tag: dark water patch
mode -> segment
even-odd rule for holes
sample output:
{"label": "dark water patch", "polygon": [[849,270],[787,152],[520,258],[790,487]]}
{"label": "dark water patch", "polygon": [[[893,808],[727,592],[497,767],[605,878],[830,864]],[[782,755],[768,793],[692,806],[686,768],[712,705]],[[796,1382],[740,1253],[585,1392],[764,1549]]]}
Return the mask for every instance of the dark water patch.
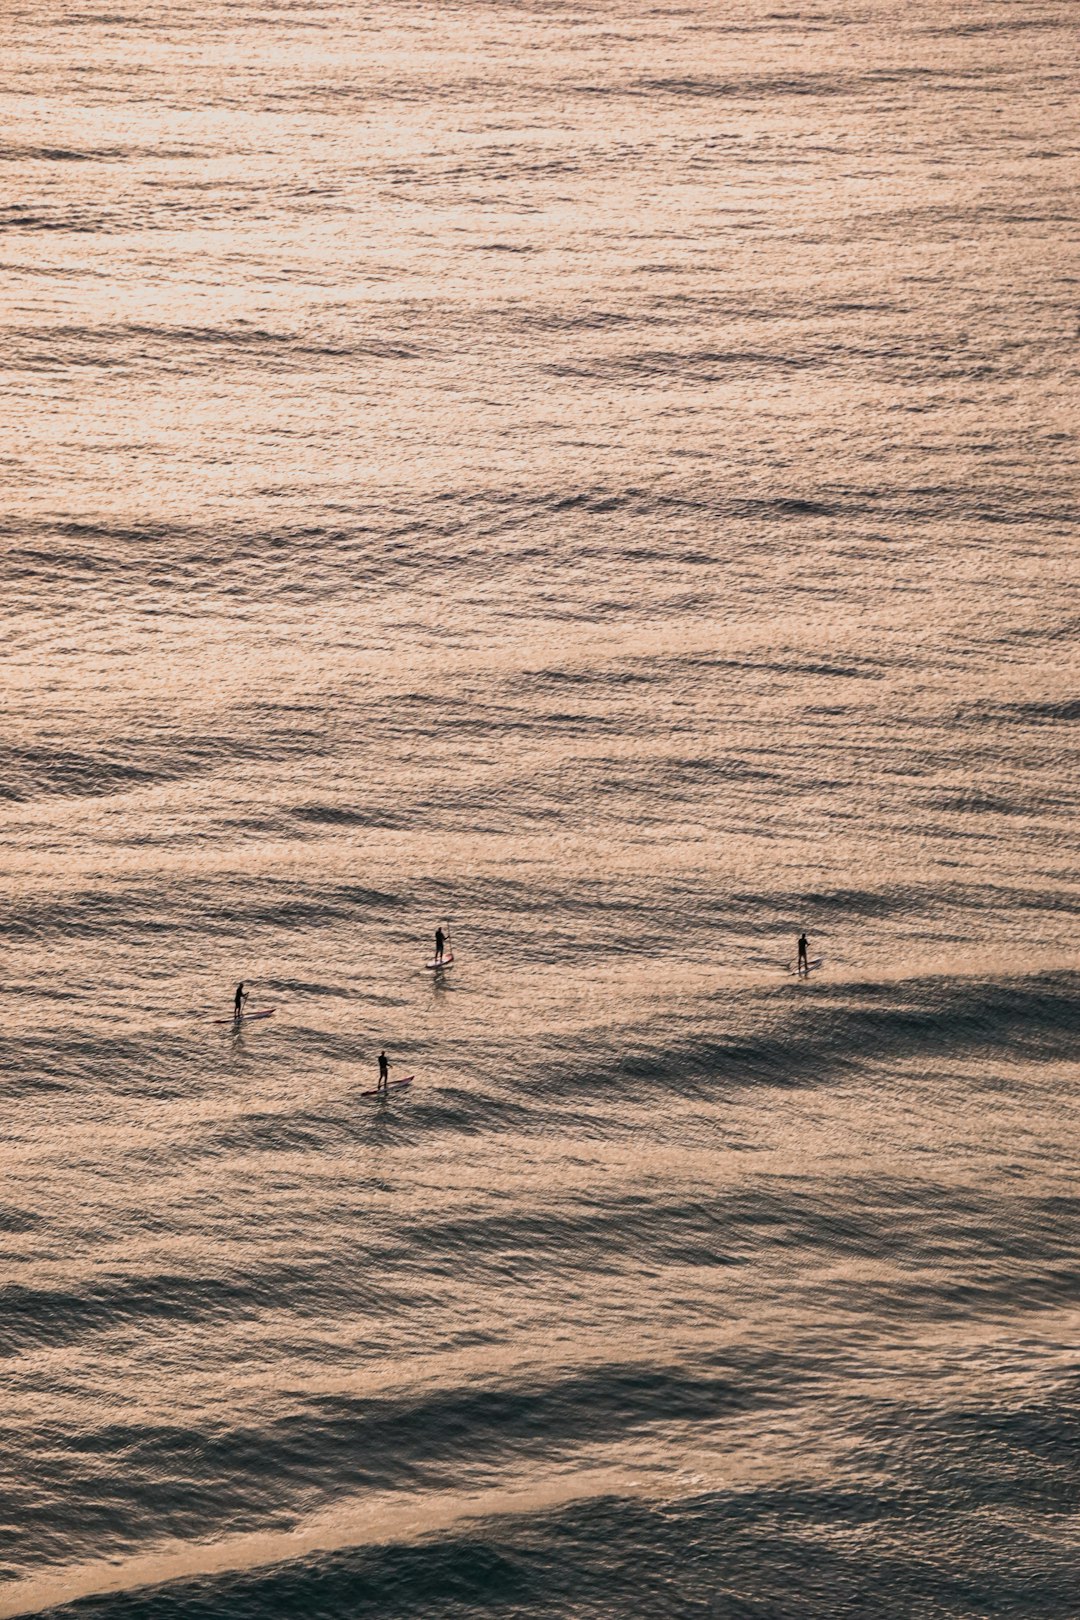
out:
{"label": "dark water patch", "polygon": [[[655,762],[654,768],[657,778],[671,792],[680,787],[699,783],[780,781],[780,774],[776,769],[736,758],[701,758],[669,756]],[[631,790],[635,784],[635,777],[631,771],[616,779],[620,791]],[[657,819],[667,819],[662,812]]]}
{"label": "dark water patch", "polygon": [[311,804],[292,807],[289,813],[294,819],[316,825],[337,826],[358,826],[395,829],[411,825],[415,823],[415,809],[392,811],[380,806],[358,808],[324,804]]}
{"label": "dark water patch", "polygon": [[[110,325],[7,329],[8,357],[10,366],[38,373],[93,368],[128,374],[147,370],[155,376],[178,369],[189,375],[199,366],[250,365],[281,370],[310,367],[311,361],[397,362],[419,360],[422,352],[413,344],[367,337],[349,342],[243,324],[230,327],[192,327],[122,323]],[[33,216],[10,218],[9,223],[41,223]]]}
{"label": "dark water patch", "polygon": [[0,1288],[0,1355],[10,1357],[34,1348],[71,1344],[90,1334],[129,1330],[138,1323],[162,1326],[220,1318],[232,1320],[271,1304],[271,1288],[240,1278],[227,1279],[162,1273],[148,1278],[120,1278],[72,1288],[49,1288],[10,1283]]}
{"label": "dark water patch", "polygon": [[505,1094],[495,1095],[464,1085],[447,1085],[429,1086],[422,1077],[408,1092],[410,1117],[417,1132],[429,1133],[436,1130],[466,1136],[482,1136],[497,1131],[527,1130],[535,1125],[535,1112],[530,1100]]}
{"label": "dark water patch", "polygon": [[594,710],[579,710],[555,709],[536,716],[530,729],[540,733],[550,730],[563,735],[595,736],[599,734],[608,735],[621,735],[624,730],[624,723],[621,717],[608,715]]}
{"label": "dark water patch", "polygon": [[573,686],[588,686],[601,681],[604,677],[600,672],[589,670],[559,669],[553,668],[527,672],[517,678],[516,684],[529,688],[536,685]]}
{"label": "dark water patch", "polygon": [[551,512],[562,513],[578,510],[592,512],[608,512],[619,509],[624,503],[623,498],[601,491],[595,491],[552,497],[547,504]]}
{"label": "dark water patch", "polygon": [[1054,1390],[1012,1406],[996,1408],[976,1404],[928,1416],[916,1431],[925,1449],[929,1430],[949,1448],[943,1455],[938,1451],[937,1462],[963,1490],[970,1491],[976,1470],[993,1460],[998,1482],[996,1498],[1004,1508],[1021,1503],[1069,1519],[1075,1514],[1077,1461],[1080,1456],[1080,1381],[1075,1376],[1064,1381]]}
{"label": "dark water patch", "polygon": [[241,868],[230,877],[210,881],[195,879],[166,888],[153,883],[76,891],[60,898],[36,899],[32,897],[0,905],[0,938],[38,938],[48,936],[83,938],[111,935],[133,943],[143,938],[192,933],[235,936],[255,928],[328,928],[346,920],[354,922],[411,905],[410,897],[353,884],[303,884],[264,877],[255,880]]}
{"label": "dark water patch", "polygon": [[699,382],[723,381],[734,371],[750,370],[756,373],[766,369],[803,370],[824,366],[830,362],[826,356],[814,354],[794,354],[763,350],[721,350],[704,349],[696,351],[645,350],[621,356],[602,355],[586,360],[549,362],[545,368],[553,375],[564,378],[672,377]]}
{"label": "dark water patch", "polygon": [[206,768],[206,759],[173,744],[166,749],[150,751],[142,745],[142,762],[120,756],[120,750],[89,753],[54,747],[8,747],[0,751],[0,797],[19,803],[45,796],[104,796],[162,781],[176,780]]}
{"label": "dark water patch", "polygon": [[[911,1309],[919,1292],[951,1306],[973,1263],[983,1272],[978,1286],[1001,1303],[1030,1267],[1039,1266],[1038,1279],[1055,1288],[1058,1271],[1069,1271],[1080,1229],[1076,1210],[1062,1211],[1037,1198],[984,1196],[936,1182],[849,1178],[826,1189],[786,1181],[779,1189],[757,1181],[739,1190],[707,1191],[695,1200],[622,1196],[579,1206],[424,1223],[401,1232],[400,1248],[387,1239],[380,1255],[387,1265],[441,1255],[452,1276],[463,1255],[477,1271],[525,1278],[566,1268],[597,1276],[615,1273],[653,1275],[663,1266],[709,1268],[772,1266],[785,1254],[802,1254],[810,1267],[842,1256],[912,1269]],[[902,1311],[908,1284],[896,1284]]]}
{"label": "dark water patch", "polygon": [[236,733],[187,737],[170,735],[166,740],[141,736],[116,737],[93,748],[75,749],[51,745],[0,745],[0,799],[23,803],[46,797],[105,797],[209,773],[238,762],[274,762],[300,754],[321,757],[334,749],[324,730],[295,726],[280,728],[255,736]]}
{"label": "dark water patch", "polygon": [[212,349],[217,356],[224,350],[254,351],[262,361],[270,355],[360,359],[365,357],[396,360],[418,359],[420,351],[413,347],[387,340],[365,338],[359,343],[341,343],[325,339],[320,342],[297,332],[279,331],[246,324],[223,327],[144,326],[133,324],[117,328],[118,335],[130,334],[143,340],[150,339],[169,349],[175,346]]}
{"label": "dark water patch", "polygon": [[1012,643],[1023,645],[1031,642],[1048,645],[1063,641],[1071,643],[1080,639],[1080,619],[1068,618],[1063,621],[1051,624],[1043,623],[1031,626],[1019,626],[1009,631],[999,632],[998,637],[999,644],[1006,645]]}
{"label": "dark water patch", "polygon": [[[520,1268],[522,1276],[566,1266],[597,1274],[643,1270],[654,1275],[661,1266],[708,1268],[768,1266],[787,1253],[805,1256],[809,1267],[841,1256],[891,1265],[904,1275],[895,1285],[900,1311],[917,1309],[920,1296],[952,1310],[969,1288],[1003,1306],[1026,1279],[1056,1299],[1075,1272],[1080,1225],[1080,1202],[951,1186],[929,1176],[925,1181],[848,1176],[821,1188],[786,1179],[779,1185],[757,1181],[737,1190],[709,1190],[693,1200],[626,1196],[524,1214],[506,1213],[420,1224],[405,1231],[399,1258],[439,1254],[451,1260],[468,1253],[477,1267]],[[388,1263],[396,1257],[391,1240],[383,1252]]]}
{"label": "dark water patch", "polygon": [[[286,830],[283,816],[278,813],[259,815],[231,815],[227,813],[220,813],[215,817],[214,832],[208,834],[206,829],[195,829],[185,833],[177,832],[162,839],[162,842],[174,845],[190,841],[199,842],[222,831],[230,831],[238,833],[252,833],[262,836],[278,836]],[[156,839],[150,838],[144,841],[152,845]]]}
{"label": "dark water patch", "polygon": [[673,1044],[663,1049],[625,1039],[621,1056],[594,1060],[580,1058],[572,1068],[553,1065],[538,1083],[537,1094],[546,1101],[559,1097],[568,1102],[579,1094],[618,1098],[623,1106],[634,1100],[644,1104],[652,1097],[674,1093],[683,1098],[715,1099],[718,1086],[766,1085],[778,1089],[814,1087],[849,1074],[860,1063],[860,1056],[835,1036],[834,1028],[810,1030],[793,1024],[730,1037],[700,1038],[681,1046]]}
{"label": "dark water patch", "polygon": [[700,75],[638,79],[632,88],[641,94],[716,100],[772,100],[787,96],[811,96],[818,98],[849,96],[858,88],[860,80],[851,75],[809,72],[790,75],[750,74],[737,79],[724,79]]}
{"label": "dark water patch", "polygon": [[579,1037],[580,1054],[573,1066],[550,1061],[532,1080],[538,1096],[556,1097],[582,1094],[643,1102],[676,1088],[680,1095],[714,1096],[718,1085],[765,1085],[782,1088],[805,1088],[865,1075],[867,1063],[933,1058],[983,1056],[1046,1063],[1060,1062],[1063,1037],[1080,1033],[1080,975],[1064,971],[994,981],[929,979],[833,986],[824,978],[788,982],[782,988],[744,992],[736,1011],[731,990],[719,998],[738,1020],[738,1032],[669,1039],[664,1045],[631,1029],[623,1032],[621,1056],[610,1054],[610,1041],[597,1041],[595,1058]]}
{"label": "dark water patch", "polygon": [[104,934],[119,928],[152,935],[172,931],[178,925],[175,916],[170,916],[164,893],[155,889],[124,889],[116,887],[108,891],[90,890],[77,891],[61,899],[36,899],[32,897],[0,905],[0,936],[14,940],[36,938],[50,934],[80,937]]}
{"label": "dark water patch", "polygon": [[[515,953],[520,946],[519,918],[526,919],[532,945],[544,960],[576,961],[584,953],[641,954],[670,947],[673,939],[685,939],[688,925],[696,931],[737,925],[776,957],[748,959],[747,964],[775,970],[777,991],[790,985],[784,974],[802,924],[799,919],[818,918],[811,928],[820,943],[840,936],[843,919],[936,916],[946,904],[939,884],[837,889],[808,894],[764,888],[724,893],[671,875],[661,891],[645,878],[615,882],[583,877],[568,883],[554,870],[542,882],[511,879],[501,874],[452,884],[427,876],[412,895],[419,913],[450,910],[470,919],[471,930],[482,930],[486,953]],[[675,758],[671,762],[673,773],[691,786],[716,775],[719,780],[772,780],[768,767],[749,761]],[[947,909],[986,911],[986,890],[981,887],[948,892]],[[1040,908],[1045,899],[1060,901],[1057,891],[1025,893],[1011,897],[1010,904]],[[589,776],[590,792],[602,785],[605,762],[599,761],[600,782]],[[726,966],[734,965],[736,956],[725,957]]]}
{"label": "dark water patch", "polygon": [[[475,690],[466,705],[456,690],[438,694],[427,692],[398,693],[370,702],[365,713],[369,735],[381,739],[401,737],[415,746],[418,741],[444,743],[448,737],[489,741],[493,734],[513,735],[514,739],[571,735],[620,736],[625,730],[625,717],[600,706],[575,710],[564,707],[545,708],[526,700],[525,694],[513,702],[485,698]],[[446,809],[456,801],[471,808],[483,801],[483,793],[467,783],[447,783],[439,788],[438,807]],[[417,804],[409,806],[410,818],[415,818]],[[574,682],[552,683],[567,687]]]}
{"label": "dark water patch", "polygon": [[667,324],[667,316],[660,314],[651,315],[640,311],[629,312],[592,308],[569,311],[553,307],[545,310],[530,309],[501,312],[517,327],[524,329],[532,327],[545,332],[568,332],[633,328],[638,330],[644,327]]}
{"label": "dark water patch", "polygon": [[[53,1620],[271,1620],[303,1615],[322,1620],[423,1620],[435,1613],[447,1620],[613,1620],[785,1620],[796,1615],[832,1620],[900,1620],[985,1620],[992,1614],[1023,1620],[1074,1620],[1074,1570],[1067,1532],[1038,1506],[1022,1516],[1001,1503],[1013,1471],[1007,1461],[990,1455],[959,1498],[935,1489],[936,1445],[930,1444],[909,1480],[875,1477],[821,1482],[795,1474],[772,1483],[672,1496],[660,1503],[611,1492],[527,1515],[495,1516],[408,1544],[368,1545],[232,1574],[190,1578],[170,1586],[85,1600],[54,1612]],[[906,1413],[892,1417],[901,1433]]]}
{"label": "dark water patch", "polygon": [[[1062,1262],[1038,1267],[1020,1261],[997,1272],[967,1271],[939,1276],[924,1273],[900,1282],[880,1277],[860,1281],[822,1280],[817,1294],[822,1307],[833,1313],[842,1313],[852,1321],[950,1323],[980,1320],[1005,1324],[1020,1317],[1036,1322],[1039,1312],[1071,1311],[1080,1292],[1080,1263],[1071,1256]],[[978,1247],[972,1247],[967,1257],[967,1264],[978,1269],[982,1255]]]}
{"label": "dark water patch", "polygon": [[867,1057],[959,1054],[981,1052],[1022,1056],[1034,1061],[1053,1061],[1060,1058],[1062,1034],[1080,1030],[1080,975],[1063,970],[1000,980],[907,980],[897,984],[851,986],[803,1004],[786,1027],[794,1033],[795,1022],[801,1023],[809,1051],[824,1057],[831,1051],[857,1064]]}
{"label": "dark water patch", "polygon": [[72,28],[102,26],[120,26],[130,29],[138,29],[144,20],[138,13],[128,14],[109,11],[83,11],[71,10],[50,19],[50,26],[56,28]]}
{"label": "dark water patch", "polygon": [[[765,521],[778,518],[837,517],[849,522],[863,516],[879,524],[887,523],[920,528],[946,521],[954,534],[960,524],[982,524],[991,516],[1019,530],[1029,525],[1052,525],[1070,537],[1075,530],[1078,515],[1067,496],[1057,508],[1047,503],[1047,492],[1003,486],[991,492],[982,489],[979,501],[973,501],[971,486],[944,482],[888,488],[833,485],[812,496],[779,493],[769,496],[740,496],[725,492],[710,498],[706,507],[720,518]],[[977,536],[966,541],[974,549],[985,550],[986,540]],[[882,538],[880,532],[872,537],[877,544]]]}
{"label": "dark water patch", "polygon": [[411,1397],[318,1396],[257,1426],[221,1423],[212,1429],[108,1423],[51,1445],[35,1456],[31,1480],[39,1499],[62,1493],[92,1510],[71,1540],[84,1543],[96,1528],[109,1548],[135,1534],[161,1536],[264,1528],[300,1499],[309,1507],[367,1490],[453,1488],[466,1470],[566,1453],[587,1436],[593,1442],[658,1423],[717,1422],[774,1401],[780,1395],[777,1359],[764,1355],[690,1374],[682,1369],[617,1363],[539,1383],[457,1387]]}
{"label": "dark water patch", "polygon": [[4,576],[13,583],[21,583],[27,580],[53,579],[58,576],[73,575],[77,577],[107,574],[118,566],[116,561],[88,551],[78,552],[68,549],[40,549],[29,546],[13,546],[5,550],[3,565]]}
{"label": "dark water patch", "polygon": [[993,36],[1042,31],[1061,31],[1065,26],[1061,14],[1048,13],[1042,15],[1024,16],[995,15],[992,19],[960,19],[941,24],[912,25],[912,33],[934,38],[963,37],[985,35]]}
{"label": "dark water patch", "polygon": [[78,1616],[114,1617],[118,1620],[180,1619],[198,1620],[275,1620],[303,1615],[311,1620],[359,1620],[363,1616],[427,1618],[434,1614],[457,1620],[487,1613],[521,1617],[538,1612],[528,1606],[538,1589],[526,1565],[487,1543],[482,1532],[444,1544],[432,1539],[421,1556],[414,1547],[388,1545],[376,1554],[314,1556],[272,1569],[191,1580],[165,1587],[87,1599],[43,1613],[42,1620],[75,1620]]}
{"label": "dark water patch", "polygon": [[[502,566],[515,569],[514,582],[548,580],[553,556],[548,526],[559,525],[559,562],[592,573],[599,563],[635,561],[640,570],[663,563],[683,572],[694,561],[713,567],[736,545],[753,548],[752,529],[836,519],[850,524],[862,518],[920,526],[942,518],[970,520],[970,489],[887,490],[839,487],[752,497],[725,490],[658,490],[599,485],[526,492],[444,491],[404,512],[359,512],[317,523],[285,523],[262,529],[227,524],[211,533],[173,522],[118,526],[74,522],[38,524],[42,541],[29,544],[21,528],[3,561],[6,577],[23,582],[96,576],[101,588],[115,579],[157,597],[162,589],[185,590],[177,612],[195,612],[189,588],[199,582],[198,613],[250,610],[244,590],[251,569],[260,569],[260,592],[287,590],[315,597],[363,582],[373,587],[390,579],[421,581],[431,586],[452,578],[456,583],[490,574],[492,545],[500,538],[507,547]],[[654,523],[647,545],[596,520],[615,514]],[[1037,520],[1022,492],[1001,490],[1000,508],[1018,521]],[[702,515],[726,526],[723,544],[702,545]],[[570,596],[564,606],[586,618],[595,605]],[[671,513],[687,520],[673,528]]]}
{"label": "dark water patch", "polygon": [[[617,1362],[566,1375],[553,1368],[547,1381],[477,1388],[466,1386],[408,1399],[329,1396],[312,1401],[297,1437],[301,1450],[308,1444],[302,1432],[310,1422],[337,1453],[333,1473],[354,1468],[363,1457],[361,1481],[374,1485],[380,1476],[408,1467],[415,1477],[420,1468],[469,1456],[543,1455],[588,1434],[593,1439],[661,1421],[702,1421],[734,1415],[777,1400],[792,1369],[777,1354],[765,1350],[721,1357],[694,1372],[682,1367]],[[428,1475],[430,1484],[441,1483],[438,1475]]]}
{"label": "dark water patch", "polygon": [[31,143],[19,144],[0,142],[0,161],[17,161],[74,162],[126,159],[139,155],[160,156],[153,149],[110,146],[79,148],[36,145]]}
{"label": "dark water patch", "polygon": [[882,670],[871,670],[865,667],[828,664],[817,662],[811,659],[801,664],[796,663],[788,666],[788,672],[814,676],[823,676],[832,678],[877,679],[885,678]]}
{"label": "dark water patch", "polygon": [[1080,720],[1080,699],[1065,699],[1036,702],[1032,701],[1000,706],[997,712],[1003,718],[1013,717],[1039,722],[1043,721],[1072,723]]}
{"label": "dark water patch", "polygon": [[778,497],[767,503],[770,509],[780,514],[795,516],[832,516],[837,514],[837,505],[803,497]]}
{"label": "dark water patch", "polygon": [[426,1223],[408,1229],[405,1254],[441,1256],[454,1274],[463,1256],[469,1256],[469,1268],[522,1278],[565,1268],[598,1276],[642,1265],[652,1272],[665,1265],[711,1267],[742,1265],[748,1256],[745,1243],[735,1241],[737,1226],[727,1199],[666,1203],[644,1197],[603,1202],[591,1209],[554,1209],[526,1214],[508,1214]]}
{"label": "dark water patch", "polygon": [[809,676],[843,679],[881,680],[886,678],[889,669],[879,661],[871,658],[830,663],[811,657],[800,658],[790,653],[769,658],[752,656],[740,657],[693,653],[683,656],[681,660],[687,667],[707,669],[725,669],[790,676],[797,679]]}
{"label": "dark water patch", "polygon": [[[167,520],[147,518],[137,523],[109,524],[83,519],[70,518],[42,521],[25,525],[29,532],[41,535],[46,542],[44,551],[35,554],[47,558],[56,554],[56,539],[73,539],[81,544],[103,542],[102,558],[112,557],[117,546],[125,548],[125,558],[130,561],[130,552],[142,545],[152,548],[155,555],[160,556],[161,550],[183,552],[192,540],[207,541],[206,533],[196,526],[180,523],[171,518]],[[227,548],[230,534],[226,531],[216,536],[216,543]]]}
{"label": "dark water patch", "polygon": [[54,1061],[48,1042],[38,1042],[38,1062],[34,1062],[35,1044],[0,1036],[0,1096],[10,1102],[34,1096],[69,1091],[81,1084],[86,1075],[80,1070],[73,1071],[63,1060]]}
{"label": "dark water patch", "polygon": [[[794,922],[799,918],[810,917],[821,920],[817,925],[823,933],[840,918],[882,919],[924,910],[940,896],[940,889],[930,885],[891,885],[872,888],[839,887],[828,890],[813,890],[802,893],[770,893],[767,898],[770,931],[776,926],[774,920],[778,915],[791,919],[787,930],[795,936],[799,931]],[[764,896],[758,891],[733,893],[728,901],[733,912],[752,918],[762,916]],[[820,783],[815,779],[815,791]],[[980,908],[985,901],[980,897]]]}
{"label": "dark water patch", "polygon": [[73,234],[107,234],[118,227],[118,220],[110,215],[72,207],[66,209],[54,208],[51,213],[39,208],[35,210],[20,204],[0,204],[0,231],[16,231],[67,232]]}
{"label": "dark water patch", "polygon": [[222,1322],[289,1317],[309,1322],[344,1312],[388,1315],[422,1305],[420,1290],[375,1277],[368,1266],[337,1256],[287,1264],[259,1263],[247,1273],[202,1274],[162,1272],[146,1276],[112,1276],[62,1288],[9,1284],[0,1288],[0,1356],[12,1357],[34,1348],[72,1344],[97,1335],[120,1337],[130,1347],[134,1332],[153,1335],[200,1322]]}
{"label": "dark water patch", "polygon": [[963,815],[990,815],[1029,816],[1052,806],[1054,801],[1042,795],[1038,799],[1028,798],[1022,801],[972,788],[950,793],[933,793],[923,801],[927,808]]}
{"label": "dark water patch", "polygon": [[276,896],[272,894],[236,907],[230,904],[217,911],[213,921],[216,930],[229,932],[238,927],[311,930],[331,927],[338,922],[355,917],[356,907],[342,896],[334,897],[328,890],[324,895],[308,897],[284,892]]}
{"label": "dark water patch", "polygon": [[317,1110],[284,1111],[248,1114],[217,1129],[203,1145],[201,1151],[227,1155],[231,1158],[238,1154],[318,1154],[334,1151],[355,1140],[356,1122],[341,1115],[333,1116]]}
{"label": "dark water patch", "polygon": [[200,1062],[194,1051],[201,1015],[192,1015],[192,1037],[160,1032],[135,1035],[80,1033],[74,1026],[61,1024],[54,1018],[44,1019],[41,1033],[0,1037],[0,1095],[11,1098],[25,1094],[60,1090],[81,1091],[86,1094],[161,1098],[186,1094],[192,1064]]}
{"label": "dark water patch", "polygon": [[280,976],[266,982],[274,992],[311,997],[321,1000],[325,998],[351,1001],[355,995],[355,991],[352,987],[323,980],[312,981]]}
{"label": "dark water patch", "polygon": [[642,660],[633,668],[574,669],[547,668],[525,672],[511,679],[510,686],[531,692],[538,686],[597,688],[602,689],[655,685],[658,673],[655,660]]}

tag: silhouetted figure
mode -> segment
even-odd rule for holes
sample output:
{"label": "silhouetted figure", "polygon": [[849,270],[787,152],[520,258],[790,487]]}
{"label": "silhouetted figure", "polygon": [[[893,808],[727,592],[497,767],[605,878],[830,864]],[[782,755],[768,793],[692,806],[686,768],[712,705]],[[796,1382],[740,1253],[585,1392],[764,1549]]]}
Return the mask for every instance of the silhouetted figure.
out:
{"label": "silhouetted figure", "polygon": [[808,956],[808,939],[804,932],[799,938],[798,945],[797,973],[804,976],[809,973]]}
{"label": "silhouetted figure", "polygon": [[435,932],[435,960],[441,962],[444,956],[445,940],[445,935],[440,925]]}
{"label": "silhouetted figure", "polygon": [[388,1089],[388,1077],[389,1061],[384,1049],[380,1054],[378,1058],[379,1077],[378,1084],[376,1089],[384,1091]]}
{"label": "silhouetted figure", "polygon": [[237,986],[234,999],[234,1018],[238,1020],[241,1018],[243,1011],[243,1005],[247,998],[247,992],[245,991],[243,982],[240,982]]}

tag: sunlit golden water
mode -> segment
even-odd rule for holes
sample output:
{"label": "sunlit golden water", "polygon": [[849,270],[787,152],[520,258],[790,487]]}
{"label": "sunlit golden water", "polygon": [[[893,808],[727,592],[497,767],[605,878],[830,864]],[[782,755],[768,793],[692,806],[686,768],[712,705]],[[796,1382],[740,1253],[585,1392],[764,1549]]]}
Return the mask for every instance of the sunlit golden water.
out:
{"label": "sunlit golden water", "polygon": [[[0,1324],[7,1457],[0,1485],[0,1616],[65,1605],[113,1620],[399,1616],[1074,1616],[1077,1079],[1076,834],[1076,26],[1062,0],[775,10],[745,4],[183,4],[113,13],[57,3],[0,18],[4,536],[0,884],[3,1085]],[[238,1034],[217,1025],[241,976],[275,1016]],[[415,1085],[385,1105],[366,1097],[382,1045]],[[826,963],[806,985],[786,971],[802,928]],[[456,962],[436,983],[422,967],[448,918]]]}

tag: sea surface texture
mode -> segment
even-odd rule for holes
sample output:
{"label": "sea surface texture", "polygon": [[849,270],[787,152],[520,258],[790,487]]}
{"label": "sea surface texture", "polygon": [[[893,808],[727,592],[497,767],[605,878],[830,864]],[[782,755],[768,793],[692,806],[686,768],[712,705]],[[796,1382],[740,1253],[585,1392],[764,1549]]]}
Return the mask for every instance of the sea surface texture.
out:
{"label": "sea surface texture", "polygon": [[[628,4],[628,0],[171,0],[170,5],[11,0],[0,19],[3,719],[0,741],[0,1614],[108,1620],[1070,1620],[1080,1614],[1078,741],[1079,18],[1072,0]],[[237,980],[272,1018],[231,1028]],[[413,1085],[373,1098],[380,1049]],[[801,930],[823,965],[803,983],[790,971]],[[437,923],[449,923],[454,965],[428,971]]]}

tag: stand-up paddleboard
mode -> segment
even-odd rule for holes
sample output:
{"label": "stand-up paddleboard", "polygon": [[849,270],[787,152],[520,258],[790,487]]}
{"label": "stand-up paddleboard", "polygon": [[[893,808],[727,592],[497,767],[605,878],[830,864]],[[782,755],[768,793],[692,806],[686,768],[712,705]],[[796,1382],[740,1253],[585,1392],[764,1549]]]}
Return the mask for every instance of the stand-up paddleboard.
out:
{"label": "stand-up paddleboard", "polygon": [[267,1018],[273,1014],[276,1009],[271,1007],[239,1015],[215,1019],[214,1023],[221,1025],[232,1025]]}
{"label": "stand-up paddleboard", "polygon": [[[441,958],[437,956],[425,963],[426,970],[438,971],[452,964],[454,960],[450,921],[448,918],[445,923],[444,946],[444,953]],[[443,925],[440,924],[440,932]]]}
{"label": "stand-up paddleboard", "polygon": [[412,1075],[399,1079],[392,1080],[388,1082],[388,1087],[377,1087],[370,1090],[366,1090],[359,1095],[366,1097],[375,1096],[388,1089],[407,1087],[413,1082],[415,1076]]}
{"label": "stand-up paddleboard", "polygon": [[[819,956],[808,961],[806,972],[812,972],[821,968],[825,959],[824,956]],[[799,973],[799,965],[797,960],[787,964],[787,971],[797,974]]]}

